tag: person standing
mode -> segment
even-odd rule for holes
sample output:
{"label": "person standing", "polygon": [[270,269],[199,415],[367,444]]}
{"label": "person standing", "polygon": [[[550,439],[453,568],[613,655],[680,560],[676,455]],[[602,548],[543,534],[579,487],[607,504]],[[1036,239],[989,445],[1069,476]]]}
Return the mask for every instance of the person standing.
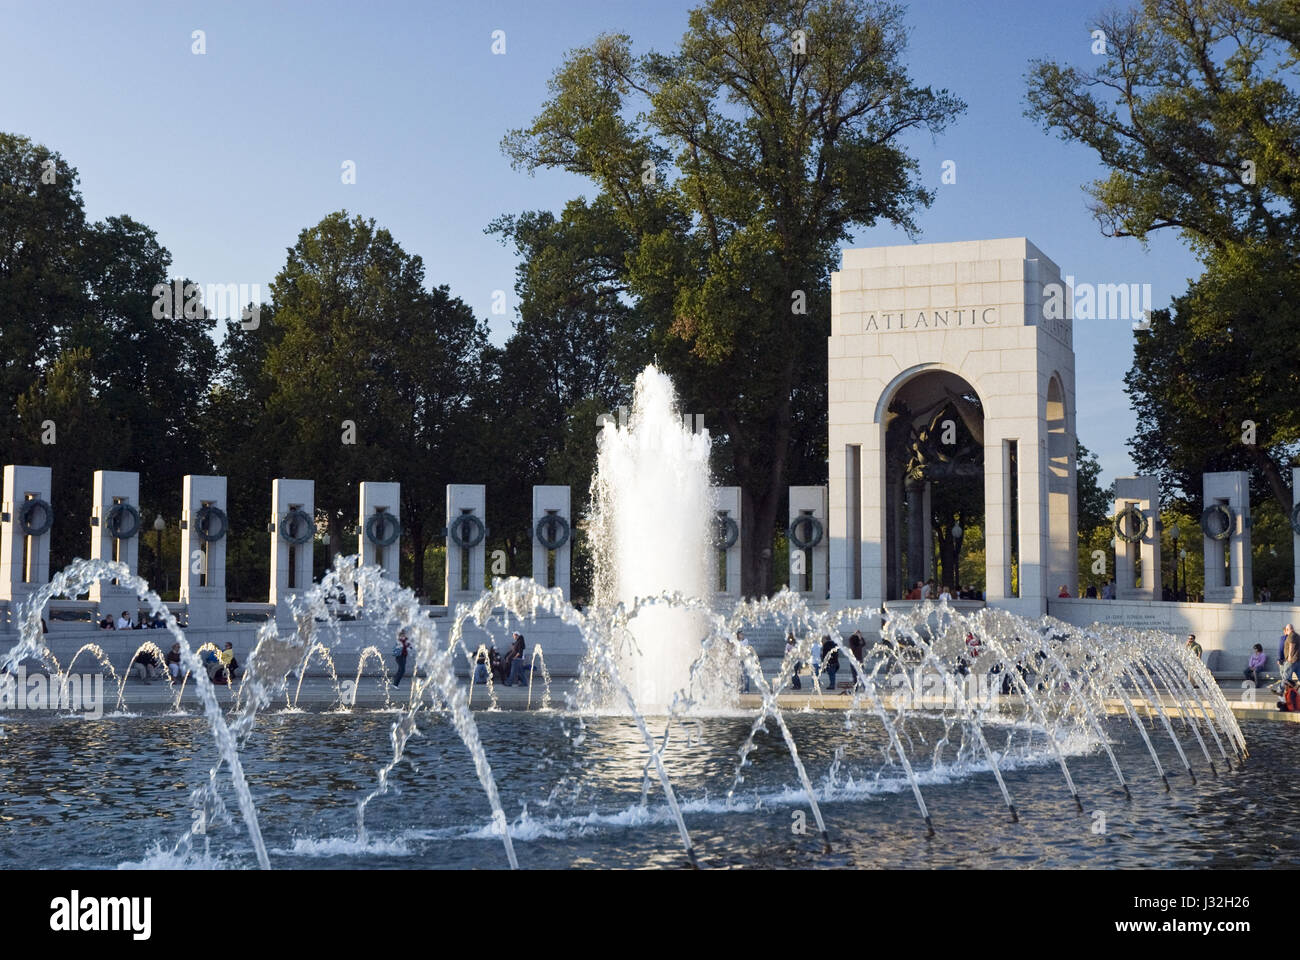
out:
{"label": "person standing", "polygon": [[820,679],[822,668],[822,663],[821,646],[814,640],[810,637],[810,682],[813,690],[817,692],[820,688]]}
{"label": "person standing", "polygon": [[[1201,645],[1197,642],[1194,634],[1189,634],[1186,643],[1186,647],[1200,662],[1203,651]],[[1189,668],[1188,675],[1188,682],[1193,688],[1198,686],[1194,678],[1192,672]]]}
{"label": "person standing", "polygon": [[839,654],[837,646],[830,637],[826,635],[823,639],[821,650],[823,667],[822,671],[828,678],[827,689],[833,691],[836,684],[836,677],[839,667]]}
{"label": "person standing", "polygon": [[403,629],[398,633],[396,645],[393,652],[398,668],[392,686],[398,687],[406,672],[407,659],[410,651],[410,643],[406,633]]}
{"label": "person standing", "polygon": [[530,667],[524,656],[525,640],[521,633],[515,631],[511,648],[506,658],[507,668],[505,686],[513,686],[516,682],[521,686],[525,685],[525,674]]}
{"label": "person standing", "polygon": [[515,661],[522,659],[525,644],[523,635],[517,631],[512,634],[512,643],[503,661],[502,668],[503,685],[512,687],[516,673],[512,668]]}
{"label": "person standing", "polygon": [[1279,679],[1274,689],[1281,692],[1289,677],[1295,675],[1300,679],[1300,673],[1297,672],[1297,666],[1300,662],[1300,639],[1297,635],[1292,624],[1287,623],[1280,639],[1278,659],[1279,667]]}
{"label": "person standing", "polygon": [[794,660],[792,674],[792,688],[796,690],[801,690],[801,682],[799,672],[802,664],[796,659],[797,655],[797,645],[793,632],[788,632],[786,643],[786,658],[790,660]]}
{"label": "person standing", "polygon": [[132,623],[128,611],[123,610],[120,617],[116,622],[115,629],[122,630],[127,630],[132,629]]}
{"label": "person standing", "polygon": [[740,660],[741,680],[741,692],[745,694],[750,693],[750,679],[747,664],[751,647],[743,632],[738,630],[736,634],[736,638]]}
{"label": "person standing", "polygon": [[855,631],[849,639],[849,645],[853,661],[856,661],[856,665],[851,661],[850,667],[854,684],[856,687],[857,677],[857,668],[861,667],[865,656],[866,642],[859,629]]}

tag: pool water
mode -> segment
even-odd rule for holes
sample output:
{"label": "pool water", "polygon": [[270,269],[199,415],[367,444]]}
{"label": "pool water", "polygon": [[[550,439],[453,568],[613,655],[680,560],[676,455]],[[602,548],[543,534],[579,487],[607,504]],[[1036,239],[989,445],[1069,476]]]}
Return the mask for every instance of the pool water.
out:
{"label": "pool water", "polygon": [[[1259,868],[1300,861],[1300,835],[1278,827],[1293,811],[1292,761],[1300,747],[1300,725],[1242,721],[1251,759],[1228,770],[1206,733],[1216,776],[1190,731],[1174,725],[1197,780],[1194,784],[1163,728],[1148,729],[1172,787],[1168,793],[1135,726],[1113,717],[1105,728],[1133,795],[1127,799],[1098,743],[1065,743],[1066,760],[1084,807],[1080,812],[1043,734],[1013,725],[984,727],[1020,817],[1013,823],[987,764],[938,720],[910,719],[901,731],[936,832],[929,838],[908,778],[888,753],[880,726],[828,711],[787,716],[827,826],[832,849],[825,852],[791,759],[774,725],[761,733],[737,784],[737,754],[753,718],[713,717],[674,726],[664,758],[701,866],[712,868],[963,867]],[[97,720],[14,714],[0,721],[0,868],[254,867],[257,863],[224,769],[218,776],[232,821],[210,824],[192,853],[180,857],[173,848],[191,824],[190,792],[205,781],[217,755],[207,725],[200,717],[168,715],[110,716]],[[357,804],[377,783],[377,770],[391,755],[392,712],[270,713],[259,717],[242,757],[274,868],[505,868],[507,859],[469,755],[448,720],[425,714],[387,793],[366,809],[367,842],[357,841]],[[522,868],[685,866],[682,843],[656,778],[647,783],[645,743],[629,718],[505,712],[475,713]]]}

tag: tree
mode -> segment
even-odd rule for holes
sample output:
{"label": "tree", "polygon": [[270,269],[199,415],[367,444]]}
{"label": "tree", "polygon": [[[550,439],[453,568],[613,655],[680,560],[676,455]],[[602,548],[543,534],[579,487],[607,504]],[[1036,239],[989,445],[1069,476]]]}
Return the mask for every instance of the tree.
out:
{"label": "tree", "polygon": [[[559,168],[585,176],[597,186],[601,204],[633,244],[616,265],[620,282],[650,325],[645,342],[676,380],[687,412],[703,414],[730,453],[729,473],[746,491],[743,589],[756,594],[771,585],[771,541],[789,477],[792,449],[816,447],[795,429],[825,433],[825,404],[814,385],[825,383],[830,271],[836,266],[837,248],[855,229],[886,220],[911,230],[913,209],[931,201],[898,137],[909,130],[940,131],[964,107],[954,96],[913,85],[903,62],[905,35],[899,8],[857,0],[789,1],[713,0],[690,13],[688,30],[674,53],[634,56],[627,35],[606,35],[570,54],[551,79],[550,97],[530,127],[510,133],[502,144],[517,168]],[[805,418],[794,404],[812,400],[816,414]]]}
{"label": "tree", "polygon": [[1300,190],[1300,96],[1292,74],[1300,56],[1300,18],[1289,0],[1145,0],[1139,7],[1106,14],[1093,26],[1103,34],[1107,54],[1095,74],[1041,60],[1034,63],[1029,88],[1030,115],[1068,140],[1093,148],[1110,173],[1089,187],[1098,220],[1107,236],[1146,238],[1154,231],[1173,227],[1201,252],[1262,239],[1277,240],[1294,250],[1297,242],[1296,200]]}
{"label": "tree", "polygon": [[216,377],[203,402],[202,423],[203,446],[210,459],[212,472],[227,477],[228,544],[227,549],[227,585],[230,596],[246,602],[266,601],[269,590],[268,522],[271,505],[271,481],[280,468],[279,452],[287,443],[281,423],[265,412],[276,387],[266,369],[267,355],[283,334],[271,304],[259,304],[258,328],[246,331],[238,320],[228,321],[218,352]]}
{"label": "tree", "polygon": [[[86,309],[86,289],[81,251],[85,222],[77,172],[58,154],[21,136],[0,132],[0,404],[11,412],[41,371],[56,361],[63,333]],[[11,418],[5,436],[11,443],[18,437],[16,425]]]}
{"label": "tree", "polygon": [[479,356],[486,341],[486,328],[445,286],[426,291],[423,260],[405,253],[387,230],[340,210],[301,234],[272,286],[274,339],[267,345],[263,376],[272,388],[267,400],[267,430],[279,443],[279,469],[316,478],[316,506],[328,523],[331,557],[343,550],[344,529],[355,515],[358,480],[395,480],[402,483],[402,515],[417,556],[413,575],[417,592],[423,587],[422,549],[433,517],[441,514],[443,487],[460,463],[459,429],[463,431],[471,392],[480,382]]}
{"label": "tree", "polygon": [[1076,439],[1076,509],[1077,527],[1081,539],[1097,528],[1110,526],[1113,509],[1112,487],[1102,488],[1099,482],[1101,467],[1096,455]]}
{"label": "tree", "polygon": [[1034,65],[1029,86],[1030,112],[1048,128],[1095,151],[1110,173],[1090,186],[1094,211],[1106,235],[1146,240],[1155,230],[1176,229],[1203,260],[1205,272],[1169,310],[1155,311],[1149,332],[1139,332],[1127,389],[1139,418],[1139,433],[1130,443],[1137,464],[1192,500],[1200,498],[1200,474],[1211,470],[1250,469],[1257,487],[1289,510],[1291,496],[1283,472],[1300,446],[1300,422],[1291,400],[1300,386],[1300,353],[1294,335],[1300,286],[1300,96],[1293,74],[1300,57],[1300,16],[1290,0],[1146,0],[1137,8],[1107,15],[1096,23],[1106,43],[1106,58],[1095,74],[1042,61]]}
{"label": "tree", "polygon": [[[531,575],[531,485],[542,483],[569,485],[574,518],[584,514],[594,464],[598,417],[631,400],[626,387],[646,360],[642,314],[627,299],[619,269],[632,240],[619,226],[608,204],[574,200],[558,216],[542,211],[498,218],[487,230],[512,243],[520,258],[515,289],[519,298],[519,320],[503,349],[487,351],[488,380],[494,387],[484,393],[484,417],[495,423],[496,448],[511,450],[511,470],[488,472],[493,504],[492,528],[512,560],[512,572]],[[583,569],[575,562],[573,588],[584,590]]]}
{"label": "tree", "polygon": [[9,401],[8,442],[13,459],[52,467],[58,521],[52,535],[56,568],[87,552],[89,529],[77,519],[88,515],[95,469],[139,470],[142,502],[157,511],[169,503],[178,508],[180,477],[203,466],[197,414],[215,366],[215,348],[207,336],[212,324],[206,314],[156,310],[155,285],[166,281],[170,255],[150,228],[124,215],[86,224],[76,171],[57,154],[20,136],[0,134],[0,398]]}
{"label": "tree", "polygon": [[392,472],[403,485],[402,518],[411,542],[414,563],[412,585],[417,595],[425,592],[423,559],[426,546],[433,538],[445,509],[445,485],[459,480],[468,463],[461,451],[473,445],[472,403],[476,392],[484,387],[483,355],[487,345],[487,325],[475,318],[472,309],[442,284],[423,295],[421,310],[409,317],[409,324],[396,330],[393,355],[379,370],[392,383],[392,391],[386,401],[392,426],[387,435],[395,461]]}
{"label": "tree", "polygon": [[175,292],[167,274],[171,258],[153,230],[127,216],[116,216],[88,226],[83,242],[83,257],[91,295],[87,309],[67,335],[68,344],[91,348],[96,383],[121,432],[119,468],[140,472],[142,504],[175,518],[179,516],[182,478],[187,473],[206,472],[208,460],[203,449],[200,408],[216,374],[217,348],[211,337],[215,322],[206,309],[177,309],[175,302],[163,302],[153,292],[162,283]]}
{"label": "tree", "polygon": [[89,516],[94,470],[119,467],[124,435],[129,446],[129,427],[124,430],[96,388],[93,361],[89,347],[66,350],[16,402],[19,433],[13,453],[20,462],[51,466],[51,502],[57,517],[51,529],[51,571],[60,570],[76,558],[88,555],[90,529],[85,519]]}
{"label": "tree", "polygon": [[1242,244],[1213,257],[1205,274],[1169,310],[1154,311],[1150,331],[1137,334],[1133,365],[1124,379],[1140,425],[1130,445],[1135,463],[1146,472],[1160,475],[1164,488],[1179,491],[1188,502],[1201,502],[1201,476],[1208,471],[1249,470],[1254,498],[1271,497],[1287,515],[1292,508],[1288,469],[1300,447],[1300,412],[1292,399],[1300,393],[1300,356],[1294,333],[1300,326],[1300,263],[1287,257],[1250,257]]}

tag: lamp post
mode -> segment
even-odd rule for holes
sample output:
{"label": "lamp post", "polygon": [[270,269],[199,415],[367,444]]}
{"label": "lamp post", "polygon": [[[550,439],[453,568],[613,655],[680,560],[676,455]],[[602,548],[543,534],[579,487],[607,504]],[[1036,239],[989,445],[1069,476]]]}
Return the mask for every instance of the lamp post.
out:
{"label": "lamp post", "polygon": [[1185,564],[1187,553],[1185,547],[1179,553],[1179,558],[1182,569],[1182,588],[1185,595],[1186,589]]}
{"label": "lamp post", "polygon": [[[1181,531],[1179,526],[1176,522],[1170,530],[1173,547],[1173,554],[1176,561],[1179,555],[1179,549],[1178,544],[1180,539]],[[1179,572],[1177,566],[1175,566],[1175,580],[1174,599],[1177,600],[1179,595]]]}
{"label": "lamp post", "polygon": [[155,592],[161,593],[161,581],[163,573],[163,568],[161,552],[161,544],[162,534],[166,526],[162,513],[158,513],[153,523],[153,528],[155,532],[155,557],[156,567],[154,583]]}

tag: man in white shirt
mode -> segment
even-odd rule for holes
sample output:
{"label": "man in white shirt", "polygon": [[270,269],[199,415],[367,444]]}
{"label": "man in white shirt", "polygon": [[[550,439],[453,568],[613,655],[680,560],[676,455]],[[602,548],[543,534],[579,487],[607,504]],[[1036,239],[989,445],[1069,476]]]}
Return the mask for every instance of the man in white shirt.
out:
{"label": "man in white shirt", "polygon": [[121,630],[127,630],[132,629],[132,622],[128,613],[128,611],[124,610],[115,625],[116,629]]}

